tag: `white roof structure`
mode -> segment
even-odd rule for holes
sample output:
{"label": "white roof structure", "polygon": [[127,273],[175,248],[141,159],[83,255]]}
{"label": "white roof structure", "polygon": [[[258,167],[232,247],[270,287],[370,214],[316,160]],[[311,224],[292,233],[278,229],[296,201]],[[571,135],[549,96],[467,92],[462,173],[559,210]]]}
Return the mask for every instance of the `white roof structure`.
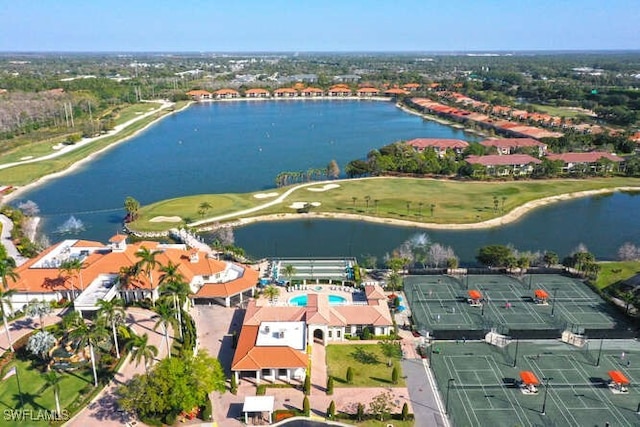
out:
{"label": "white roof structure", "polygon": [[259,333],[256,342],[256,346],[287,346],[299,350],[304,350],[306,347],[305,339],[306,333],[306,327],[305,322],[299,321],[287,322],[268,321],[260,323]]}
{"label": "white roof structure", "polygon": [[243,412],[269,412],[273,411],[275,400],[275,396],[246,396],[244,401],[243,408]]}

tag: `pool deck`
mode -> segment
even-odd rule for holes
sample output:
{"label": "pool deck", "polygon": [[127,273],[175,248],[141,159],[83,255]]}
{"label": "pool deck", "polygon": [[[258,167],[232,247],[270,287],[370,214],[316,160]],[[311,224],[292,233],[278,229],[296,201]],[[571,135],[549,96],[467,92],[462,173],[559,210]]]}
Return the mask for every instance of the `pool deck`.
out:
{"label": "pool deck", "polygon": [[[335,295],[346,299],[345,305],[360,304],[358,305],[366,304],[366,298],[362,291],[346,286],[342,286],[331,284],[307,284],[309,285],[285,286],[277,286],[280,291],[279,296],[270,301],[265,298],[258,298],[255,303],[259,306],[264,306],[268,305],[279,306],[297,306],[297,304],[290,304],[289,302],[292,298],[313,293],[321,295]],[[360,299],[357,297],[361,295]]]}

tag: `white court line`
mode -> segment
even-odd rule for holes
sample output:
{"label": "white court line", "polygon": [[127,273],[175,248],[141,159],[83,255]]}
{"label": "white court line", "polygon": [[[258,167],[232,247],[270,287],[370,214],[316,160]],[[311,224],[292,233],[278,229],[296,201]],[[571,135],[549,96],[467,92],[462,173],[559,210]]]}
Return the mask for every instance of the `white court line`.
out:
{"label": "white court line", "polygon": [[449,419],[445,412],[444,406],[438,389],[435,380],[431,371],[427,366],[425,358],[422,361],[425,371],[429,385],[433,393],[439,413],[442,418],[444,425],[443,427],[451,427]]}

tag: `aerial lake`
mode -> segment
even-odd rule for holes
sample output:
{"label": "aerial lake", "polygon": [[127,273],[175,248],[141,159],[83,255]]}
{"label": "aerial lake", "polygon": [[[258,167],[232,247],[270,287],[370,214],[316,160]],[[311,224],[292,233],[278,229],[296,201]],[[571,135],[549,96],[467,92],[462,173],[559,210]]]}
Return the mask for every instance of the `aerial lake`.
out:
{"label": "aerial lake", "polygon": [[[323,168],[334,158],[342,169],[349,160],[364,157],[369,150],[400,140],[422,137],[474,140],[473,135],[403,112],[389,102],[335,100],[331,101],[270,101],[202,103],[164,119],[136,137],[109,150],[95,160],[70,174],[48,182],[20,197],[38,202],[43,218],[41,229],[53,242],[66,238],[82,238],[104,241],[121,229],[123,199],[130,194],[144,204],[168,198],[204,193],[248,192],[271,188],[278,172]],[[536,210],[517,222],[500,228],[469,231],[433,231],[366,223],[361,221],[305,220],[250,225],[235,231],[236,243],[253,256],[332,256],[372,254],[381,257],[415,233],[426,232],[433,240],[453,247],[463,262],[472,262],[478,247],[491,243],[511,243],[519,249],[550,249],[564,255],[582,241],[600,258],[614,258],[617,248],[627,241],[640,243],[640,231],[633,216],[640,206],[640,197],[629,194],[615,194],[562,202]],[[73,231],[69,221],[71,215],[82,223],[82,228]]]}

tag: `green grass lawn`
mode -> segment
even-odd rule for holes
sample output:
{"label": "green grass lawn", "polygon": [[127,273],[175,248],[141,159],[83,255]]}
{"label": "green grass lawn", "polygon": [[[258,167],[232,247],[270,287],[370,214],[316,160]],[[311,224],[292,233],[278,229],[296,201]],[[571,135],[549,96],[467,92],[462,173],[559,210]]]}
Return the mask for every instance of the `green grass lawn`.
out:
{"label": "green grass lawn", "polygon": [[578,116],[586,116],[588,115],[585,111],[577,110],[565,107],[548,106],[548,105],[533,104],[534,108],[539,111],[558,117],[574,118]]}
{"label": "green grass lawn", "polygon": [[[53,388],[43,389],[45,382],[40,371],[32,366],[32,361],[15,360],[8,365],[3,372],[7,372],[13,366],[17,367],[24,403],[24,409],[30,409],[37,413],[37,411],[55,411],[55,402]],[[86,386],[93,383],[91,369],[85,369],[61,374],[62,378],[60,385],[60,404],[61,410],[68,409]],[[1,414],[6,410],[19,409],[20,401],[16,376],[15,375],[0,383],[0,410]],[[7,421],[3,418],[2,426],[27,426],[31,425],[42,426],[49,425],[48,421],[27,420],[23,421]]]}
{"label": "green grass lawn", "polygon": [[132,119],[150,111],[157,110],[161,105],[161,103],[152,102],[146,102],[144,103],[134,104],[126,107],[119,111],[116,119],[115,120],[116,125],[122,124]]}
{"label": "green grass lawn", "polygon": [[[387,366],[387,359],[384,355],[380,345],[374,344],[354,344],[345,345],[328,345],[326,348],[326,361],[328,370],[327,374],[334,377],[334,386],[339,387],[405,387],[405,381],[402,375],[402,371],[399,357],[392,358],[392,363],[399,371],[399,380],[397,385],[393,385],[391,381],[392,367]],[[346,374],[348,367],[352,368],[354,375],[352,384],[346,383]]]}
{"label": "green grass lawn", "polygon": [[[390,218],[426,223],[449,224],[475,223],[498,217],[527,202],[546,197],[581,191],[628,186],[640,186],[640,179],[622,177],[583,179],[569,179],[499,182],[467,182],[413,178],[398,178],[387,177],[356,180],[341,180],[334,182],[341,187],[322,192],[313,192],[305,188],[298,189],[281,204],[266,208],[247,216],[287,213],[296,213],[295,209],[288,207],[294,202],[319,202],[320,206],[311,208],[311,212],[321,213],[325,212],[364,215],[373,217]],[[214,194],[184,197],[163,201],[141,208],[139,220],[132,224],[132,228],[140,231],[163,230],[176,226],[170,223],[152,223],[148,221],[156,216],[178,216],[192,220],[200,219],[197,207],[203,202],[208,202],[214,207],[206,213],[205,218],[213,217],[260,205],[272,199],[258,199],[253,196],[257,193],[239,194]],[[264,191],[282,194],[290,187]],[[495,210],[494,197],[499,202]]]}
{"label": "green grass lawn", "polygon": [[599,263],[601,269],[598,275],[595,285],[598,289],[604,289],[610,286],[618,283],[640,273],[640,261],[621,261],[619,262],[603,262]]}

